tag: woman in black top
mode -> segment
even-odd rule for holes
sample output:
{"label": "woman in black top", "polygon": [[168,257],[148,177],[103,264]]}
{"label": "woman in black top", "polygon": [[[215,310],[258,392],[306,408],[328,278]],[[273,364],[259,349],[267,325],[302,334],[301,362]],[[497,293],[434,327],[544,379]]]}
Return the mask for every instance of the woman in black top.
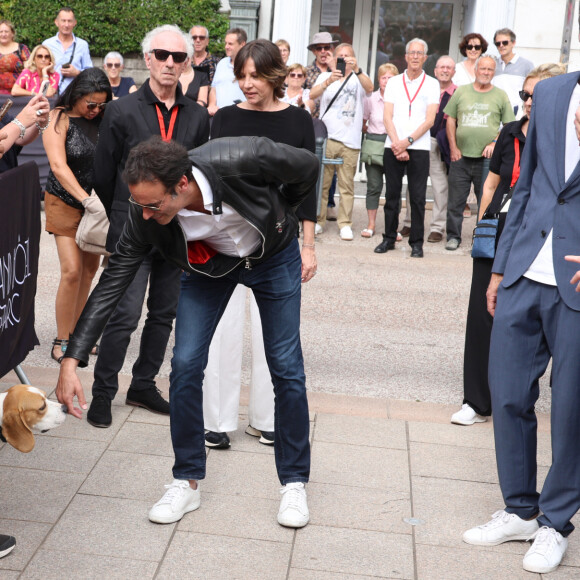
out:
{"label": "woman in black top", "polygon": [[197,69],[193,66],[189,66],[180,76],[179,82],[184,95],[195,101],[202,106],[207,108],[209,95],[210,84],[208,74],[205,72]]}
{"label": "woman in black top", "polygon": [[[491,413],[491,403],[488,379],[489,350],[493,318],[487,311],[486,291],[490,281],[493,259],[474,258],[472,280],[467,318],[464,357],[464,398],[462,409],[452,416],[451,423],[463,425],[470,425],[476,422],[484,422]],[[556,64],[545,64],[535,68],[526,78],[520,95],[524,103],[524,115],[520,120],[506,124],[499,135],[491,158],[489,175],[484,183],[478,218],[480,221],[484,214],[491,215],[500,214],[496,240],[496,248],[505,223],[509,202],[502,208],[502,203],[519,176],[519,161],[524,148],[532,102],[532,97],[535,85],[541,80],[555,76],[564,72],[561,66]]]}
{"label": "woman in black top", "polygon": [[[278,47],[270,41],[260,39],[247,43],[237,54],[234,64],[234,73],[246,98],[245,102],[219,109],[213,119],[210,138],[244,136],[262,136],[285,144],[315,152],[314,129],[310,113],[281,101],[287,70],[282,61]],[[237,429],[243,323],[245,315],[245,291],[243,286],[238,286],[219,324],[213,339],[204,385],[204,420],[207,431],[205,444],[210,447],[230,447],[227,432]],[[252,294],[251,304],[252,324],[252,376],[250,386],[249,421],[248,434],[260,437],[260,443],[273,444],[274,391],[265,358],[258,310]],[[302,282],[307,282],[315,275],[317,266],[314,243],[314,231],[317,209],[316,188],[296,212],[303,225],[302,264]]]}
{"label": "woman in black top", "polygon": [[95,67],[83,71],[75,78],[57,102],[48,127],[43,136],[43,141],[50,165],[45,198],[46,230],[55,236],[61,271],[55,306],[57,327],[57,337],[53,342],[51,357],[59,363],[62,359],[68,339],[86,302],[91,284],[99,265],[100,256],[81,251],[75,241],[76,230],[83,214],[83,201],[89,198],[93,187],[94,177],[93,163],[101,117],[105,106],[112,98],[111,86],[104,72]]}

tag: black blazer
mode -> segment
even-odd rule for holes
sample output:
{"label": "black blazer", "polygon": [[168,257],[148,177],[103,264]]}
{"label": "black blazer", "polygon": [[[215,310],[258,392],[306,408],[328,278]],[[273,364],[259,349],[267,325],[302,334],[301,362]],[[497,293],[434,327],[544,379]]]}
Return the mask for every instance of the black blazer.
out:
{"label": "black blazer", "polygon": [[[155,100],[147,81],[139,90],[122,98],[108,103],[103,120],[100,126],[99,139],[95,156],[95,190],[106,210],[110,223],[106,246],[108,251],[113,252],[127,219],[129,208],[129,189],[121,178],[129,152],[136,145],[154,135],[161,135],[154,105]],[[207,142],[209,137],[209,117],[207,110],[188,98],[184,97],[178,85],[176,96],[176,102],[180,107],[174,140],[183,145],[189,150]]]}

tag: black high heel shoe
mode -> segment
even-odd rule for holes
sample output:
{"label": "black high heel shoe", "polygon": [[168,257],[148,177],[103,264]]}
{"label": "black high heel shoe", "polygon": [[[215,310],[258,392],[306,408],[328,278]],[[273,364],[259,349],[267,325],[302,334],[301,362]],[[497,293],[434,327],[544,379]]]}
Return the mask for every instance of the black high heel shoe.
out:
{"label": "black high heel shoe", "polygon": [[[64,356],[65,351],[66,353],[66,348],[68,344],[68,339],[61,339],[55,338],[52,343],[51,358],[55,361],[60,364]],[[59,345],[63,354],[59,357],[56,357],[54,353],[54,347]]]}

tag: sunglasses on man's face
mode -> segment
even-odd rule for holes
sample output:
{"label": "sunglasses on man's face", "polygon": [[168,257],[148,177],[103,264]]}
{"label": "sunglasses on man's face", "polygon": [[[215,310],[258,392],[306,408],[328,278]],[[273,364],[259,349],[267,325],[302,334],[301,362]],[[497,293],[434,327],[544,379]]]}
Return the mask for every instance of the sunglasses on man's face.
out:
{"label": "sunglasses on man's face", "polygon": [[317,51],[324,51],[328,52],[328,51],[332,50],[332,46],[328,45],[319,45],[315,47],[316,52]]}
{"label": "sunglasses on man's face", "polygon": [[98,103],[89,101],[85,99],[85,101],[87,109],[92,111],[98,107],[101,111],[105,108],[107,103],[106,102]]}
{"label": "sunglasses on man's face", "polygon": [[204,40],[208,37],[204,36],[196,35],[192,35],[191,37],[193,41],[199,41]]}
{"label": "sunglasses on man's face", "polygon": [[128,200],[132,205],[145,209],[156,212],[161,211],[165,198],[159,202],[153,205],[148,205],[137,202],[131,195]]}
{"label": "sunglasses on man's face", "polygon": [[533,93],[530,93],[524,90],[520,90],[519,93],[519,95],[521,99],[524,103],[526,103],[528,99],[533,99]]}
{"label": "sunglasses on man's face", "polygon": [[505,40],[501,41],[497,41],[494,43],[496,47],[505,46],[503,47],[509,46],[507,45],[511,42],[508,40]]}
{"label": "sunglasses on man's face", "polygon": [[117,63],[107,63],[105,64],[106,68],[113,68],[117,69],[121,67],[121,63],[119,62],[115,62]]}
{"label": "sunglasses on man's face", "polygon": [[154,49],[150,51],[155,57],[157,61],[164,62],[171,56],[173,59],[174,63],[179,64],[183,63],[187,58],[187,52],[175,52],[169,51],[162,49]]}
{"label": "sunglasses on man's face", "polygon": [[289,74],[290,78],[302,78],[305,76],[301,73],[291,73]]}
{"label": "sunglasses on man's face", "polygon": [[466,47],[466,49],[470,51],[473,50],[478,51],[482,49],[482,45],[474,45],[468,44]]}

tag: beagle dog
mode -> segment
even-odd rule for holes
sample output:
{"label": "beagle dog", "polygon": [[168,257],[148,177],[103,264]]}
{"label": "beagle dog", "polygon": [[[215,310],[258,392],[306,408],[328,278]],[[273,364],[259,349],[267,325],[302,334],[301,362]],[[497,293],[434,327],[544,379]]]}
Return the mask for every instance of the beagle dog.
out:
{"label": "beagle dog", "polygon": [[42,433],[59,426],[65,421],[67,411],[65,406],[47,399],[43,391],[35,387],[24,385],[17,385],[12,387],[5,392],[0,394],[0,439],[6,441],[19,451],[26,453],[30,452],[35,446],[35,441],[33,433]]}

